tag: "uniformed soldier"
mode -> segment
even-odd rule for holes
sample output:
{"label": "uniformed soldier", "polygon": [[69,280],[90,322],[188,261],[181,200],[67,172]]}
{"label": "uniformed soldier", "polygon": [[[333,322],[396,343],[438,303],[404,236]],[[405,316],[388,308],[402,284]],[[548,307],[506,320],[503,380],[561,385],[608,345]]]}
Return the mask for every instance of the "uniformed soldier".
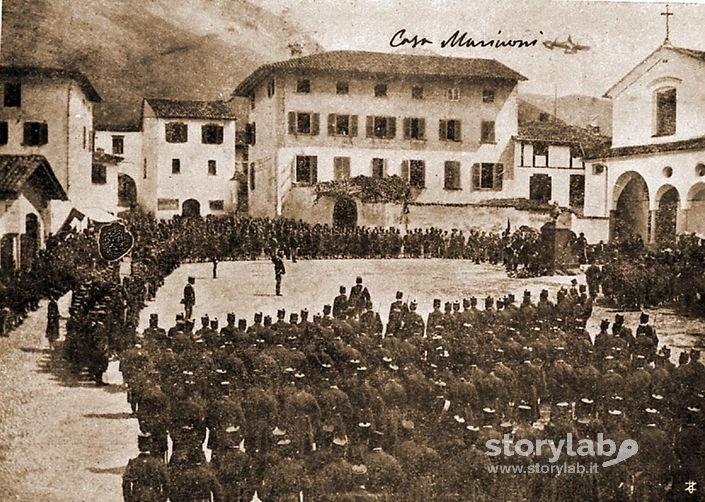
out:
{"label": "uniformed soldier", "polygon": [[332,313],[334,318],[339,318],[348,311],[348,300],[346,292],[346,287],[341,285],[339,289],[339,295],[334,299],[333,304],[333,308]]}
{"label": "uniformed soldier", "polygon": [[401,327],[404,314],[403,301],[402,303],[403,294],[401,291],[397,291],[395,301],[390,306],[386,334],[389,336],[397,335]]}
{"label": "uniformed soldier", "polygon": [[123,476],[122,484],[123,498],[125,502],[167,502],[168,494],[169,479],[166,467],[162,461],[151,454],[151,436],[143,433],[138,436],[139,455],[135,458],[129,460]]}
{"label": "uniformed soldier", "polygon": [[188,277],[187,283],[183,291],[183,297],[181,302],[184,306],[185,314],[185,319],[191,319],[193,308],[196,303],[196,298],[194,286],[195,282],[195,277]]}

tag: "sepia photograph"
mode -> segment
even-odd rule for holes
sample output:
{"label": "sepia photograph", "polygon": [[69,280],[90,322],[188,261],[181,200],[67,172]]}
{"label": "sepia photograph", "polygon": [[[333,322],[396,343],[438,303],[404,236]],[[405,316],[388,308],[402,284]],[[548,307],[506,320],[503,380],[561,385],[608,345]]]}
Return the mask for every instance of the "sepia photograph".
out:
{"label": "sepia photograph", "polygon": [[705,199],[705,2],[554,0],[0,0],[0,502],[643,502],[705,501]]}

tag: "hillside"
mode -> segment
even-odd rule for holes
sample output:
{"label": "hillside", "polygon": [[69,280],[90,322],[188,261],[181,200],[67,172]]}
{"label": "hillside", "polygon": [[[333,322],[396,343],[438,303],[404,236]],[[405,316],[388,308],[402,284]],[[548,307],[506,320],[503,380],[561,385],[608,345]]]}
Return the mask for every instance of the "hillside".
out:
{"label": "hillside", "polygon": [[[610,136],[612,127],[612,110],[611,101],[607,99],[581,95],[558,96],[556,114],[559,119],[571,125],[579,127],[587,127],[591,125],[598,125],[602,134]],[[534,94],[519,94],[519,120],[523,123],[539,120],[539,114],[544,112],[553,115],[554,107],[554,96]]]}
{"label": "hillside", "polygon": [[5,0],[4,4],[1,60],[6,64],[57,66],[83,71],[90,79],[105,101],[95,112],[96,127],[134,123],[139,119],[141,99],[147,95],[179,99],[227,99],[238,83],[259,65],[289,57],[288,43],[303,42],[307,53],[321,50],[317,44],[289,22],[247,0],[71,0],[70,5],[64,0]]}

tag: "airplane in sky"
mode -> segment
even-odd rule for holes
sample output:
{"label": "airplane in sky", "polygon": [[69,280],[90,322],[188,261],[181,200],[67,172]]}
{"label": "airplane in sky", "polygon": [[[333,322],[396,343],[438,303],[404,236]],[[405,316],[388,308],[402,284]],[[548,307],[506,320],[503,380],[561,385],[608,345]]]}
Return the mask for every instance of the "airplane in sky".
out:
{"label": "airplane in sky", "polygon": [[543,41],[543,46],[552,51],[554,48],[563,49],[565,54],[575,54],[579,51],[586,50],[590,50],[589,46],[580,44],[572,41],[572,37],[569,35],[566,41],[559,41],[557,38],[552,41],[549,40]]}

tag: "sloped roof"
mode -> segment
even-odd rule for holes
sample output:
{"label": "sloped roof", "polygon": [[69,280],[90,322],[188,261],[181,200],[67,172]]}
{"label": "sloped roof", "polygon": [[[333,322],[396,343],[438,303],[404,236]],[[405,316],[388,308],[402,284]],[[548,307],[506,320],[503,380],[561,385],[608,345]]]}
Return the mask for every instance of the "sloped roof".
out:
{"label": "sloped roof", "polygon": [[261,66],[239,84],[234,92],[234,96],[246,96],[265,78],[277,71],[297,70],[310,71],[333,71],[382,76],[431,76],[464,79],[472,79],[481,78],[520,81],[527,80],[524,76],[494,59],[478,59],[425,55],[416,55],[361,51],[330,51],[291,59]]}
{"label": "sloped roof", "polygon": [[68,197],[45,157],[40,155],[0,155],[0,194],[7,195],[18,195],[26,183],[31,180],[44,190],[49,199],[68,200]]}
{"label": "sloped roof", "polygon": [[236,109],[223,101],[197,101],[175,100],[155,98],[147,98],[146,101],[152,109],[158,118],[183,118],[221,120],[233,120],[238,119]]}
{"label": "sloped roof", "polygon": [[586,156],[593,151],[601,150],[612,141],[610,138],[596,133],[589,129],[570,125],[558,119],[544,121],[533,121],[519,125],[518,132],[516,139],[526,141],[543,142],[556,145],[576,145],[583,149]]}
{"label": "sloped roof", "polygon": [[705,150],[705,136],[685,140],[663,143],[617,147],[599,151],[592,152],[591,158],[607,158],[622,157],[638,155],[646,155],[660,153],[699,150]]}
{"label": "sloped roof", "polygon": [[87,77],[78,71],[56,68],[29,66],[0,66],[0,76],[5,77],[20,78],[35,78],[51,80],[74,80],[79,86],[88,98],[93,102],[98,103],[102,102],[102,99]]}

